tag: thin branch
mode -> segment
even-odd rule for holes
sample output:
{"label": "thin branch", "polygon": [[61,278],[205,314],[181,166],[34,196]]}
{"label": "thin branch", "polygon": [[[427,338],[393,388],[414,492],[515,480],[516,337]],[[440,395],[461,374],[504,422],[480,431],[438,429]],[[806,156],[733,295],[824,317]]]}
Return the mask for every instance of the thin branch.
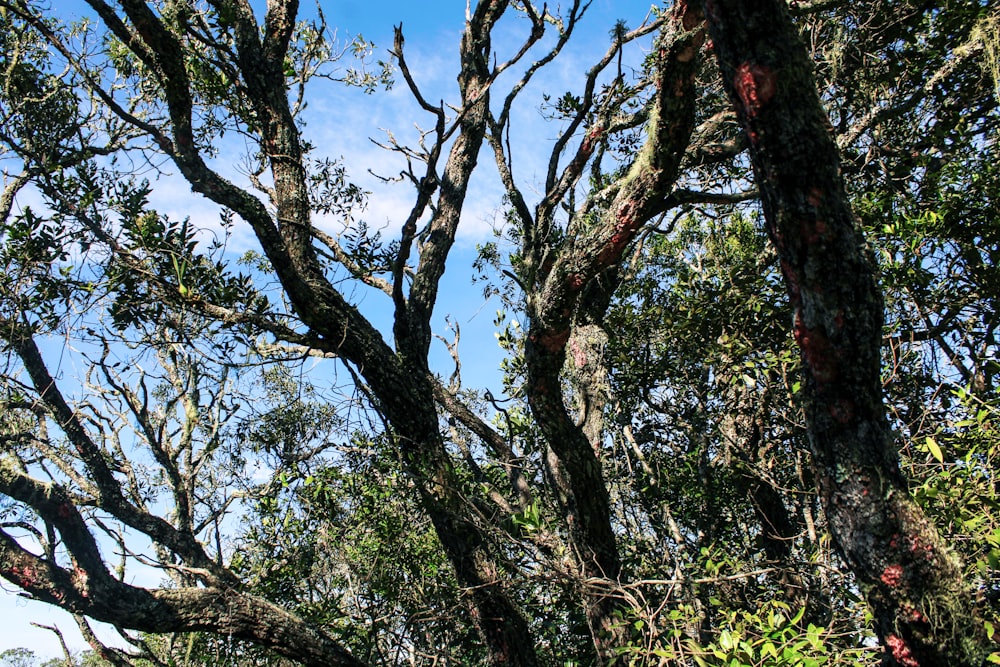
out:
{"label": "thin branch", "polygon": [[60,629],[54,625],[50,626],[35,622],[31,622],[31,625],[40,629],[47,630],[55,634],[62,650],[66,667],[74,667],[75,661],[71,652]]}
{"label": "thin branch", "polygon": [[531,504],[533,497],[530,486],[524,476],[521,460],[503,437],[442,384],[437,378],[433,378],[433,387],[435,400],[451,415],[476,435],[491,449],[505,469],[513,491],[517,494],[520,507],[525,508]]}

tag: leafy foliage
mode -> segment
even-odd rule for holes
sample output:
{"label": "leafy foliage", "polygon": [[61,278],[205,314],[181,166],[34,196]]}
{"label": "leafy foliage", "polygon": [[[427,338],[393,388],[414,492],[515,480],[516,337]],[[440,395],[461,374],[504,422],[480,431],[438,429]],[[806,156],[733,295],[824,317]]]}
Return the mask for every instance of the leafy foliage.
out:
{"label": "leafy foliage", "polygon": [[[461,41],[458,103],[429,104],[406,62],[401,28],[392,51],[399,74],[432,123],[410,147],[390,134],[385,147],[404,163],[400,179],[415,187],[413,207],[382,228],[365,219],[369,193],[351,181],[352,165],[319,152],[303,116],[313,86],[348,85],[374,96],[397,76],[361,35],[338,46],[321,15],[305,23],[274,2],[261,18],[231,2],[91,3],[100,23],[66,27],[35,2],[0,0],[3,220],[0,229],[0,408],[0,575],[39,599],[118,626],[128,650],[106,648],[115,665],[218,664],[660,664],[711,667],[871,665],[908,659],[865,601],[874,586],[903,579],[901,564],[853,574],[824,509],[834,471],[811,455],[806,396],[815,383],[789,308],[788,277],[759,213],[746,150],[757,139],[740,130],[692,3],[661,8],[635,29],[616,22],[606,54],[566,91],[541,95],[541,113],[560,125],[542,182],[526,188],[516,177],[511,109],[582,21],[581,2],[559,10],[495,1],[474,2]],[[881,366],[886,409],[922,528],[933,523],[960,557],[988,639],[1000,622],[997,350],[1000,226],[995,6],[973,0],[936,5],[866,0],[858,3],[789,3],[806,40],[842,152],[851,201],[879,267],[886,314]],[[436,303],[482,143],[490,143],[505,192],[496,240],[480,244],[474,279],[500,303],[493,328],[504,358],[497,383],[463,384],[457,325],[443,341],[456,368],[446,387],[429,360]],[[150,205],[165,163],[221,210],[220,222],[167,215]],[[523,46],[503,62],[490,31],[530,26]],[[243,145],[237,177],[223,170],[235,143]],[[11,649],[0,661],[32,665],[31,651]],[[392,321],[380,328],[367,299],[379,299]]]}

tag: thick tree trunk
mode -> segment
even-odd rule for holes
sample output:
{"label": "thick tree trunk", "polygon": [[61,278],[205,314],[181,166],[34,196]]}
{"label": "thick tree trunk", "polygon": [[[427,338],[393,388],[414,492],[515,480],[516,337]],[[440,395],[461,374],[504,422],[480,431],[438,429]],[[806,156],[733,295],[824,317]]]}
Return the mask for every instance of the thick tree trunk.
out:
{"label": "thick tree trunk", "polygon": [[[135,36],[103,0],[88,0],[108,26],[125,44],[135,44],[135,53],[155,75],[165,94],[173,137],[156,137],[195,191],[236,212],[251,225],[292,306],[311,333],[313,348],[336,354],[356,366],[380,404],[402,452],[407,470],[469,602],[471,614],[491,655],[491,665],[537,665],[528,624],[508,596],[500,579],[498,560],[481,527],[477,525],[441,436],[432,386],[427,376],[427,349],[430,339],[430,316],[464,202],[468,181],[485,134],[484,120],[490,53],[489,32],[510,3],[505,0],[482,1],[468,20],[462,42],[462,94],[467,113],[443,174],[439,209],[428,228],[409,302],[402,296],[402,282],[397,287],[396,351],[392,350],[377,331],[329,280],[312,244],[312,223],[303,149],[287,95],[284,60],[294,31],[298,2],[271,2],[262,29],[248,4],[220,2],[232,17],[236,65],[260,128],[260,147],[269,160],[273,181],[274,219],[258,199],[212,172],[197,149],[193,128],[193,91],[184,66],[182,43],[142,1],[122,0],[122,8],[135,28]],[[405,225],[402,245],[408,250],[415,230]],[[423,198],[410,222],[415,223],[427,201]],[[402,253],[397,259],[401,268],[407,257]]]}
{"label": "thick tree trunk", "polygon": [[987,651],[981,624],[975,617],[972,591],[963,580],[960,565],[908,494],[899,466],[883,403],[880,380],[880,346],[883,320],[882,301],[871,259],[856,228],[839,169],[839,155],[818,97],[807,54],[782,0],[704,0],[705,12],[723,80],[749,141],[751,157],[771,240],[776,248],[795,313],[794,334],[800,348],[806,375],[806,418],[821,492],[833,539],[868,596],[885,651],[885,665],[903,667],[980,667]]}
{"label": "thick tree trunk", "polygon": [[[515,665],[530,667],[538,663],[530,630],[523,616],[507,594],[499,568],[483,530],[470,515],[469,501],[463,494],[463,485],[444,447],[433,408],[433,388],[427,374],[416,372],[410,379],[411,383],[391,404],[382,404],[395,429],[407,472],[415,482],[424,508],[467,596],[471,617],[480,631],[490,654],[490,664],[501,666]],[[429,411],[424,402],[431,402]]]}

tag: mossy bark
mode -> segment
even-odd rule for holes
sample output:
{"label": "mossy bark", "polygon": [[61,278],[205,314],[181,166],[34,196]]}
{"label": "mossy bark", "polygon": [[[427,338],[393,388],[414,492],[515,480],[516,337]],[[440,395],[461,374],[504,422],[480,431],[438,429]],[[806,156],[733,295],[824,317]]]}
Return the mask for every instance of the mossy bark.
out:
{"label": "mossy bark", "polygon": [[794,333],[806,371],[805,410],[820,490],[834,541],[868,597],[885,651],[884,665],[907,667],[979,667],[987,654],[985,634],[975,616],[972,590],[963,580],[960,564],[910,497],[898,463],[893,434],[887,421],[880,379],[880,349],[883,321],[883,304],[872,259],[855,224],[841,175],[838,152],[812,76],[810,60],[782,0],[705,0],[704,5],[714,49],[726,88],[745,131],[770,238],[778,253],[794,313]]}

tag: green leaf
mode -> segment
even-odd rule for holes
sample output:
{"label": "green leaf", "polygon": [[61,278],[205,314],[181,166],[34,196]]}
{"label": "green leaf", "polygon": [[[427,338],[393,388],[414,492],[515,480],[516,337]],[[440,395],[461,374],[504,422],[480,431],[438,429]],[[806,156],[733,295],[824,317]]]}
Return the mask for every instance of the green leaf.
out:
{"label": "green leaf", "polygon": [[932,456],[940,463],[944,463],[943,454],[938,444],[934,438],[930,436],[927,436],[926,441],[926,445]]}

